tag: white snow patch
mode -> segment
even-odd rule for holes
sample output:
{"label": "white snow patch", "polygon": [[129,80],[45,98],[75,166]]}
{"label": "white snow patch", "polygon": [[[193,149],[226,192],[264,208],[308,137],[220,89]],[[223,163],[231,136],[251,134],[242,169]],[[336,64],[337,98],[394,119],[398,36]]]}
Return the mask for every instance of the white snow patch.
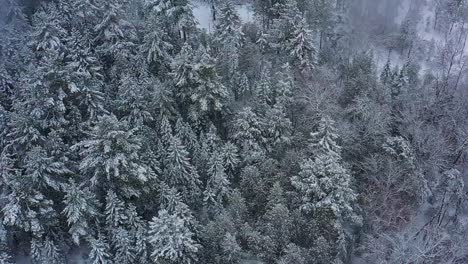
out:
{"label": "white snow patch", "polygon": [[[199,28],[207,30],[207,32],[213,32],[215,28],[215,24],[212,18],[212,14],[211,9],[209,5],[205,3],[201,3],[197,1],[192,0],[193,9],[193,13],[198,23]],[[244,23],[253,22],[254,18],[254,13],[251,4],[242,4],[236,6],[236,10],[243,24]]]}
{"label": "white snow patch", "polygon": [[193,13],[195,17],[198,22],[198,26],[203,29],[205,29],[209,32],[212,32],[214,28],[213,20],[212,20],[210,7],[209,6],[205,4],[197,3],[193,2]]}
{"label": "white snow patch", "polygon": [[237,11],[243,23],[253,22],[254,18],[254,14],[252,6],[249,4],[244,4],[237,7]]}

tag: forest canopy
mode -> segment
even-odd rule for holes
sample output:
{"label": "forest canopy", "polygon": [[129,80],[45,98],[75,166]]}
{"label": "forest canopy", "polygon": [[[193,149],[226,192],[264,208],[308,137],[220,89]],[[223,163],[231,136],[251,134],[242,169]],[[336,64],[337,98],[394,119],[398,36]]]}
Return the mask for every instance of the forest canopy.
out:
{"label": "forest canopy", "polygon": [[52,0],[46,1],[0,0],[0,263],[104,263],[222,264],[437,263],[457,264],[468,263],[467,149],[468,141],[468,0]]}

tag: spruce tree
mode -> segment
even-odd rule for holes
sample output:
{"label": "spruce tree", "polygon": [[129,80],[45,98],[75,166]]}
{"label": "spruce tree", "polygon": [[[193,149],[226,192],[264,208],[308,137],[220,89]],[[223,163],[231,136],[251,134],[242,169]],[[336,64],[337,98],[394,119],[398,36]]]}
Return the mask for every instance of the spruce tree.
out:
{"label": "spruce tree", "polygon": [[153,218],[149,226],[148,240],[152,247],[151,259],[156,262],[161,261],[165,261],[169,263],[180,263],[187,264],[196,263],[197,259],[197,253],[201,247],[195,239],[195,220],[190,210],[186,204],[182,202],[180,195],[174,189],[165,194],[165,200],[169,202],[163,208],[158,211],[158,215]]}
{"label": "spruce tree", "polygon": [[307,26],[305,19],[299,17],[295,17],[293,26],[293,30],[291,38],[288,43],[287,49],[290,55],[291,61],[292,64],[297,66],[301,71],[305,72],[310,70],[314,68],[317,63],[317,52],[314,44],[312,38],[311,33]]}
{"label": "spruce tree", "polygon": [[197,77],[195,89],[190,97],[192,101],[195,105],[197,110],[203,113],[220,111],[224,105],[225,101],[228,97],[228,93],[225,86],[223,86],[220,82],[218,74],[216,70],[213,58],[202,48],[202,49],[198,51],[198,61],[194,68]]}
{"label": "spruce tree", "polygon": [[189,154],[178,137],[172,136],[170,139],[164,159],[163,179],[169,186],[177,189],[181,192],[185,200],[196,197],[199,187],[199,176],[197,170],[191,163]]}
{"label": "spruce tree", "polygon": [[99,235],[97,239],[93,238],[91,238],[89,242],[90,246],[89,260],[90,260],[92,264],[105,264],[112,263],[109,246],[107,242],[103,236]]}
{"label": "spruce tree", "polygon": [[223,204],[227,197],[230,193],[230,183],[223,164],[223,158],[220,152],[214,152],[211,156],[208,165],[208,178],[206,186],[204,193],[204,201],[209,208],[214,210],[215,212],[219,212],[220,209],[223,208]]}
{"label": "spruce tree", "polygon": [[243,34],[241,31],[241,20],[236,12],[234,4],[229,0],[223,3],[220,9],[220,16],[216,26],[216,37],[215,41],[219,49],[217,58],[220,65],[220,72],[222,76],[233,77],[238,69],[239,51]]}
{"label": "spruce tree", "polygon": [[151,9],[146,11],[145,31],[146,33],[143,40],[142,50],[146,56],[146,61],[151,65],[155,65],[158,71],[163,71],[168,69],[172,61],[171,54],[174,47],[170,42],[170,39],[167,31],[164,30],[164,18],[156,12]]}
{"label": "spruce tree", "polygon": [[241,150],[242,156],[244,160],[249,160],[253,158],[259,157],[263,153],[264,149],[262,147],[266,140],[263,136],[262,131],[263,123],[259,116],[249,107],[246,107],[239,112],[234,120],[232,124],[232,138],[234,142],[238,145]]}
{"label": "spruce tree", "polygon": [[[299,175],[291,177],[291,183],[300,196],[301,200],[300,209],[304,214],[312,216],[315,220],[317,224],[319,232],[316,237],[324,247],[324,252],[329,252],[330,256],[322,258],[327,261],[335,261],[343,258],[345,253],[343,249],[345,241],[346,231],[343,225],[347,221],[353,224],[360,224],[360,219],[354,211],[357,195],[352,187],[351,176],[341,158],[341,150],[336,141],[338,136],[334,133],[333,122],[329,117],[324,117],[320,122],[317,132],[311,134],[312,138],[310,147],[313,154],[312,158],[308,158],[301,162]],[[330,234],[324,238],[323,232]],[[319,249],[321,245],[317,245],[314,249]]]}
{"label": "spruce tree", "polygon": [[141,137],[135,128],[130,129],[127,121],[119,121],[114,115],[101,117],[98,123],[91,129],[89,138],[73,146],[73,148],[79,150],[82,158],[79,167],[86,179],[89,185],[94,188],[109,188],[123,192],[128,197],[141,195],[148,188],[142,188],[146,182],[155,177],[153,171],[140,158],[142,154],[138,152],[142,147]]}
{"label": "spruce tree", "polygon": [[90,229],[93,228],[92,221],[98,214],[97,202],[95,196],[88,188],[80,189],[78,185],[72,181],[65,185],[64,188],[66,193],[64,197],[64,208],[62,213],[67,217],[67,223],[69,226],[69,231],[75,244],[80,245],[80,241],[82,237],[85,237],[90,234]]}

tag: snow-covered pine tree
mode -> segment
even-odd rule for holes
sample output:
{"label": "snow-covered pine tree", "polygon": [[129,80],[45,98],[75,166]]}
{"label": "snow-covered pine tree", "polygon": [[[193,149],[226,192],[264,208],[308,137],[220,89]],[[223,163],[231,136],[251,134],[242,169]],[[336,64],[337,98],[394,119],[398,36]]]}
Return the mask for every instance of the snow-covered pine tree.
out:
{"label": "snow-covered pine tree", "polygon": [[170,62],[169,56],[172,45],[165,40],[165,36],[166,34],[163,30],[158,18],[153,15],[147,22],[148,28],[144,38],[143,52],[147,54],[146,59],[148,63],[160,63],[162,64]]}
{"label": "snow-covered pine tree", "polygon": [[221,4],[220,11],[220,18],[217,22],[217,29],[216,36],[217,40],[223,43],[233,42],[237,48],[242,37],[241,26],[241,21],[239,16],[237,13],[234,2],[231,0],[226,0]]}
{"label": "snow-covered pine tree", "polygon": [[265,1],[258,0],[254,2],[254,8],[259,15],[261,15],[262,21],[262,25],[264,29],[268,29],[272,27],[272,24],[284,14],[286,9],[291,5],[295,3],[296,1],[287,0],[283,0]]}
{"label": "snow-covered pine tree", "polygon": [[331,155],[321,154],[317,155],[314,160],[308,159],[301,164],[301,171],[299,175],[292,177],[292,184],[302,196],[302,200],[301,209],[307,213],[322,209],[322,208],[331,209],[337,217],[352,215],[353,211],[353,203],[356,199],[356,195],[350,184],[350,176],[346,169],[341,166],[339,158],[334,154],[329,152]]}
{"label": "snow-covered pine tree", "polygon": [[115,104],[116,112],[118,111],[123,121],[128,122],[130,126],[142,129],[144,125],[149,123],[154,120],[155,108],[153,96],[154,92],[154,87],[151,78],[145,75],[142,76],[124,75],[121,82]]}
{"label": "snow-covered pine tree", "polygon": [[106,196],[106,204],[104,213],[105,217],[105,225],[107,237],[109,242],[112,259],[127,264],[134,263],[137,261],[147,262],[148,252],[147,242],[145,238],[146,230],[146,223],[139,215],[135,206],[119,198],[117,194],[110,190]]}
{"label": "snow-covered pine tree", "polygon": [[64,39],[67,34],[66,30],[61,25],[62,20],[60,18],[61,14],[59,8],[56,3],[44,3],[41,11],[36,13],[33,19],[33,29],[29,44],[32,49],[35,53],[36,57],[40,57],[41,56],[48,51],[62,52],[64,47]]}
{"label": "snow-covered pine tree", "polygon": [[176,96],[179,98],[178,103],[183,109],[187,109],[190,103],[189,99],[197,82],[198,75],[196,76],[194,63],[195,59],[195,55],[193,50],[191,46],[186,42],[179,53],[174,60],[172,64],[172,69],[171,76],[174,78],[174,82],[176,90]]}
{"label": "snow-covered pine tree", "polygon": [[261,220],[260,229],[262,234],[270,238],[272,242],[274,253],[278,256],[285,250],[290,241],[292,224],[291,217],[289,210],[286,205],[283,191],[279,183],[275,183],[271,190],[267,200],[268,202],[267,206],[266,211]]}
{"label": "snow-covered pine tree", "polygon": [[257,158],[262,155],[264,150],[262,147],[266,140],[264,138],[262,132],[263,122],[257,114],[249,107],[244,107],[236,116],[232,124],[232,138],[235,143],[240,147],[241,151],[241,155],[244,160],[248,160]]}
{"label": "snow-covered pine tree", "polygon": [[[10,135],[12,139],[7,138],[8,140],[2,155],[2,166],[7,166],[2,169],[3,183],[4,188],[2,194],[5,199],[2,222],[8,226],[13,226],[23,231],[39,237],[43,234],[57,229],[58,210],[57,205],[60,199],[49,194],[51,193],[60,192],[65,177],[71,176],[71,172],[64,163],[64,162],[54,155],[54,151],[60,155],[63,154],[58,149],[54,149],[57,145],[51,137],[50,145],[47,149],[41,148],[42,141],[35,141],[27,135],[29,131],[24,131],[15,123],[11,124],[15,126]],[[31,128],[26,125],[26,129]],[[11,167],[14,163],[15,168]],[[26,135],[20,135],[25,132]]]}
{"label": "snow-covered pine tree", "polygon": [[267,62],[263,67],[260,74],[260,79],[256,82],[255,86],[254,95],[257,100],[259,100],[258,105],[260,107],[264,106],[267,104],[271,104],[272,102],[273,91],[271,75],[271,63]]}
{"label": "snow-covered pine tree", "polygon": [[106,203],[104,214],[105,214],[106,222],[106,227],[112,230],[112,229],[120,227],[124,225],[127,219],[126,220],[126,215],[124,213],[125,209],[125,205],[123,201],[119,199],[119,198],[114,191],[110,190],[107,193],[106,198],[105,205]]}
{"label": "snow-covered pine tree", "polygon": [[197,62],[194,66],[194,70],[196,73],[196,84],[190,97],[196,108],[196,112],[192,115],[199,115],[198,112],[205,114],[209,113],[213,114],[221,110],[228,96],[228,92],[225,86],[221,84],[215,65],[215,61],[204,48],[200,48],[197,53]]}
{"label": "snow-covered pine tree", "polygon": [[196,240],[196,223],[191,211],[186,204],[182,202],[182,198],[174,188],[163,194],[165,202],[162,208],[158,211],[158,215],[153,218],[149,225],[148,240],[152,247],[151,259],[156,262],[161,261],[171,263],[191,264],[196,262],[198,258],[197,254],[201,247]]}
{"label": "snow-covered pine tree", "polygon": [[146,9],[153,11],[155,16],[162,17],[166,17],[163,21],[164,25],[167,29],[168,33],[171,38],[171,44],[175,46],[179,50],[185,42],[191,42],[191,36],[197,32],[195,19],[193,15],[191,2],[188,0],[147,0],[145,4]]}
{"label": "snow-covered pine tree", "polygon": [[156,71],[154,73],[159,75],[164,72],[169,70],[169,68],[172,62],[171,54],[174,48],[174,46],[170,43],[170,39],[168,33],[164,28],[164,19],[166,17],[151,8],[148,10],[146,10],[145,33],[142,46],[142,51],[146,56],[146,60],[149,65],[153,66]]}
{"label": "snow-covered pine tree", "polygon": [[241,30],[241,21],[236,11],[234,4],[231,0],[228,0],[223,2],[220,11],[220,16],[217,22],[215,35],[216,37],[215,41],[218,51],[218,55],[217,57],[221,76],[224,76],[228,78],[234,77],[238,67],[239,47],[240,49],[243,34]]}
{"label": "snow-covered pine tree", "polygon": [[182,120],[180,117],[179,119],[177,119],[175,127],[176,135],[188,149],[190,153],[192,153],[197,149],[199,145],[197,136],[190,125]]}
{"label": "snow-covered pine tree", "polygon": [[339,137],[334,126],[335,122],[330,117],[326,116],[321,118],[316,131],[311,133],[310,145],[309,149],[314,153],[330,153],[333,155],[340,155],[341,151],[341,147],[337,143]]}
{"label": "snow-covered pine tree", "polygon": [[392,121],[391,125],[392,135],[399,135],[400,126],[401,126],[402,115],[403,103],[402,96],[406,91],[408,84],[407,70],[407,65],[404,65],[399,72],[396,66],[392,82],[390,83],[391,107],[391,115]]}
{"label": "snow-covered pine tree", "polygon": [[154,175],[149,166],[140,159],[142,155],[140,151],[142,147],[141,137],[137,132],[136,128],[130,129],[127,121],[119,121],[114,115],[99,117],[99,122],[93,127],[89,134],[89,138],[73,146],[73,149],[80,150],[80,155],[82,159],[79,166],[81,172],[85,176],[87,183],[94,188],[105,189],[109,188],[123,193],[125,197],[138,196],[149,189],[143,187]]}
{"label": "snow-covered pine tree", "polygon": [[175,136],[172,136],[167,147],[163,163],[164,164],[163,175],[164,182],[168,184],[171,187],[175,188],[180,191],[185,201],[189,201],[186,199],[192,199],[198,195],[199,185],[199,176],[197,170],[191,163],[188,151],[186,150],[184,145],[181,143],[180,139]]}
{"label": "snow-covered pine tree", "polygon": [[221,154],[223,158],[223,167],[225,168],[228,175],[231,179],[235,174],[235,172],[238,167],[240,160],[238,152],[239,151],[236,145],[230,142],[227,142],[221,149]]}
{"label": "snow-covered pine tree", "polygon": [[137,48],[137,33],[134,26],[129,21],[127,17],[127,12],[124,11],[126,7],[125,1],[118,0],[104,1],[100,0],[99,2],[100,20],[94,28],[94,45],[100,57],[105,69],[110,71],[114,78],[118,79],[121,69],[128,68],[129,62],[133,62]]}
{"label": "snow-covered pine tree", "polygon": [[297,67],[303,72],[306,72],[314,68],[317,63],[317,50],[313,41],[312,36],[305,19],[298,16],[294,18],[293,30],[291,38],[287,44],[287,51],[289,52],[291,63]]}
{"label": "snow-covered pine tree", "polygon": [[71,234],[73,242],[78,245],[80,244],[80,239],[85,236],[89,235],[89,231],[92,227],[91,223],[93,218],[95,218],[98,213],[97,200],[88,188],[81,189],[73,180],[67,184],[64,185],[65,194],[63,204],[64,202],[64,208],[62,213],[67,217],[67,223],[69,226],[69,233]]}
{"label": "snow-covered pine tree", "polygon": [[298,17],[302,17],[300,11],[298,10],[296,1],[290,0],[278,0],[271,3],[272,5],[269,11],[272,13],[271,24],[265,32],[267,52],[268,50],[272,52],[269,57],[272,62],[283,63],[289,61],[290,55],[289,44],[294,38],[293,32],[295,31],[295,25]]}
{"label": "snow-covered pine tree", "polygon": [[[301,198],[300,210],[306,215],[311,215],[317,222],[320,232],[328,232],[333,235],[329,236],[325,243],[329,243],[340,246],[329,248],[332,259],[338,259],[342,258],[344,253],[345,231],[343,224],[348,220],[353,224],[360,224],[360,219],[354,211],[355,203],[357,196],[356,192],[352,189],[352,179],[350,173],[341,159],[341,149],[336,141],[338,137],[333,126],[334,122],[328,117],[323,117],[320,122],[317,132],[311,134],[312,137],[310,147],[313,154],[311,158],[305,159],[300,165],[301,169],[299,175],[291,177],[291,182]],[[321,240],[321,234],[317,234]]]}
{"label": "snow-covered pine tree", "polygon": [[380,80],[383,85],[388,85],[390,84],[392,80],[392,76],[390,60],[388,59],[380,75]]}
{"label": "snow-covered pine tree", "polygon": [[223,205],[227,198],[230,193],[230,183],[223,164],[223,158],[222,154],[218,152],[214,152],[211,156],[208,165],[208,178],[205,190],[203,194],[204,196],[203,200],[208,208],[215,213],[219,213],[219,212],[223,207]]}
{"label": "snow-covered pine tree", "polygon": [[102,66],[96,55],[91,47],[92,44],[89,36],[75,28],[72,29],[65,45],[67,51],[68,51],[64,59],[67,85],[69,91],[73,97],[79,97],[73,102],[79,110],[80,115],[83,120],[78,120],[81,122],[92,121],[96,121],[97,117],[107,112],[104,108],[103,80],[104,78]]}
{"label": "snow-covered pine tree", "polygon": [[136,257],[134,249],[132,243],[132,238],[130,232],[123,228],[118,228],[111,232],[115,232],[114,237],[114,241],[113,246],[115,253],[114,261],[119,263],[126,264],[136,263]]}
{"label": "snow-covered pine tree", "polygon": [[251,92],[249,80],[246,74],[244,73],[240,74],[242,75],[237,75],[235,85],[233,88],[234,93],[235,97],[236,100],[247,98],[247,94],[248,96]]}
{"label": "snow-covered pine tree", "polygon": [[267,147],[270,151],[285,144],[289,144],[291,140],[292,124],[290,120],[287,116],[285,110],[286,108],[278,102],[274,105],[268,108],[265,114],[264,121],[265,126],[262,130],[265,138],[267,141]]}
{"label": "snow-covered pine tree", "polygon": [[395,68],[394,77],[391,84],[391,90],[392,100],[395,101],[399,98],[396,98],[403,93],[405,88],[408,84],[408,79],[406,70],[407,66],[408,65],[404,65],[398,72],[398,68]]}
{"label": "snow-covered pine tree", "polygon": [[289,63],[286,63],[281,66],[281,68],[275,75],[275,81],[273,86],[274,102],[286,108],[292,101],[293,93],[296,87],[293,74],[292,68]]}
{"label": "snow-covered pine tree", "polygon": [[54,241],[49,235],[44,238],[33,238],[31,242],[31,256],[33,260],[39,263],[47,263],[56,264],[63,263],[64,259],[59,250],[59,249]]}
{"label": "snow-covered pine tree", "polygon": [[108,244],[104,236],[100,234],[99,234],[97,238],[90,238],[89,241],[90,246],[89,259],[90,260],[92,264],[108,264],[113,263],[112,259],[111,258],[110,249]]}

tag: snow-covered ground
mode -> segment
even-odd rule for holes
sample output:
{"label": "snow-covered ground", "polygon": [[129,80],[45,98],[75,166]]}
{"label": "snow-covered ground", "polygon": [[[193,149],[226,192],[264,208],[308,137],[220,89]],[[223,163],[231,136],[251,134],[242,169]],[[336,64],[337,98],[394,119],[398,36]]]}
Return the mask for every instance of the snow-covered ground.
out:
{"label": "snow-covered ground", "polygon": [[[214,28],[215,28],[213,19],[212,18],[210,6],[207,4],[196,1],[192,1],[193,7],[193,13],[198,22],[199,27],[208,31],[206,32],[213,32]],[[250,4],[243,4],[241,5],[237,5],[237,11],[243,23],[252,22],[254,18],[253,12],[252,8]]]}
{"label": "snow-covered ground", "polygon": [[[461,30],[459,24],[455,25],[450,35],[446,36],[435,30],[433,25],[434,21],[434,5],[433,0],[427,0],[427,3],[423,6],[411,8],[412,0],[405,0],[400,4],[398,13],[394,20],[397,24],[401,24],[406,17],[408,12],[413,12],[414,8],[419,8],[418,13],[419,19],[416,33],[421,41],[433,42],[438,47],[443,47],[448,39],[458,38],[460,30],[467,31],[466,27]],[[395,51],[390,54],[386,48],[377,46],[373,48],[374,54],[378,68],[381,70],[389,58],[391,65],[397,65],[401,66],[406,63],[408,59],[405,53],[402,55]],[[421,67],[420,73],[423,74],[428,70],[434,71],[433,66],[430,61],[423,60],[418,62]],[[464,55],[468,56],[468,44],[464,48]]]}

